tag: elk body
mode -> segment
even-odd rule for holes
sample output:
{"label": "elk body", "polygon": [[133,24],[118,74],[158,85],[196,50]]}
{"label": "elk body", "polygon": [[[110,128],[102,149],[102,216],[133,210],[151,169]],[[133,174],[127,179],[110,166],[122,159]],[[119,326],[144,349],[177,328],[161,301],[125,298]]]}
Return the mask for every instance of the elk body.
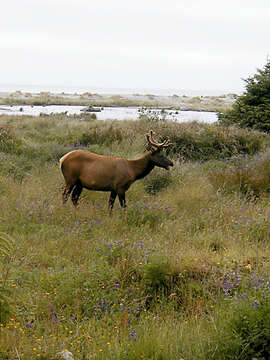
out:
{"label": "elk body", "polygon": [[161,150],[172,144],[167,140],[162,143],[157,143],[153,138],[154,133],[151,129],[146,135],[149,149],[141,158],[134,160],[126,160],[128,159],[100,155],[84,150],[75,150],[68,153],[60,159],[60,167],[65,180],[65,189],[63,193],[63,204],[67,201],[70,195],[73,203],[76,207],[83,188],[90,190],[103,191],[110,191],[109,208],[112,209],[117,195],[118,196],[121,207],[126,207],[125,194],[133,182],[146,176],[157,166],[168,170],[173,164],[168,158],[161,154]]}

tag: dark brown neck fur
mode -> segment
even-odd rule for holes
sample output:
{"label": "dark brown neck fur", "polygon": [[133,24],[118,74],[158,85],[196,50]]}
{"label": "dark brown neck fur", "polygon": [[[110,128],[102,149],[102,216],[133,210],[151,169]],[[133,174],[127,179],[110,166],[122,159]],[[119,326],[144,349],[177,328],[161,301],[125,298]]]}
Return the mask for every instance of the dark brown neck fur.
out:
{"label": "dark brown neck fur", "polygon": [[150,151],[140,158],[136,160],[129,160],[129,162],[134,172],[134,177],[135,177],[134,181],[140,179],[144,178],[147,175],[152,171],[155,165],[154,164],[151,160],[150,157],[152,153]]}

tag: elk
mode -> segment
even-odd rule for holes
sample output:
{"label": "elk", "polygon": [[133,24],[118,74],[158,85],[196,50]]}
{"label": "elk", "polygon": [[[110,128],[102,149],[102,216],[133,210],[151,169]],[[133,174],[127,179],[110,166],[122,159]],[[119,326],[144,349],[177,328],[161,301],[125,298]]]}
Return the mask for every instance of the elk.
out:
{"label": "elk", "polygon": [[83,188],[90,190],[105,191],[110,191],[109,206],[111,211],[113,207],[117,195],[118,196],[121,207],[126,207],[125,194],[133,182],[146,176],[157,166],[168,170],[173,164],[168,158],[161,153],[161,150],[171,145],[169,140],[159,143],[153,139],[154,132],[151,130],[146,135],[148,143],[148,150],[141,158],[134,160],[100,155],[84,150],[75,150],[68,153],[60,159],[60,167],[65,180],[65,188],[63,194],[63,204],[66,202],[71,194],[71,199],[75,207],[76,207]]}

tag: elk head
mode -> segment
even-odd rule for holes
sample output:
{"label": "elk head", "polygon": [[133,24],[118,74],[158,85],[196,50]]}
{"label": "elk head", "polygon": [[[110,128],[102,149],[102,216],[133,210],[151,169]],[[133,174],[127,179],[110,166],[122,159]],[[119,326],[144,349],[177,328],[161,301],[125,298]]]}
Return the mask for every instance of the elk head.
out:
{"label": "elk head", "polygon": [[161,152],[163,148],[166,148],[172,144],[170,143],[168,139],[161,143],[159,143],[153,139],[154,132],[151,129],[146,135],[146,137],[148,141],[148,149],[150,150],[151,154],[150,159],[154,166],[157,166],[166,169],[167,171],[171,165],[172,168],[173,164],[165,155],[164,156]]}

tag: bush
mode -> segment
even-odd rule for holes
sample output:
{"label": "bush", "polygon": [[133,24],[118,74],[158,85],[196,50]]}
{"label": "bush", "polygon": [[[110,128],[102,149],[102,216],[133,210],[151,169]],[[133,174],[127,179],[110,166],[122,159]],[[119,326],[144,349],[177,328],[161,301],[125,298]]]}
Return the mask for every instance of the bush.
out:
{"label": "bush", "polygon": [[214,169],[212,169],[209,175],[209,180],[216,189],[219,189],[229,193],[238,192],[242,193],[244,195],[253,196],[257,197],[270,192],[270,185],[269,181],[270,173],[270,153],[268,152],[259,156],[250,157],[246,156],[239,156],[228,162],[224,167],[220,166]]}
{"label": "bush", "polygon": [[15,138],[15,137],[11,132],[11,130],[7,127],[0,127],[0,152],[9,153],[17,153],[17,154],[21,153],[21,141]]}
{"label": "bush", "polygon": [[269,299],[265,299],[264,301],[251,303],[247,301],[237,306],[233,311],[233,316],[226,325],[226,329],[220,332],[213,346],[216,350],[215,355],[215,359],[248,360],[255,358],[268,359],[270,352],[270,308]]}
{"label": "bush", "polygon": [[226,129],[218,126],[204,125],[194,124],[193,127],[188,128],[183,131],[175,131],[164,136],[164,139],[168,137],[173,145],[168,150],[169,153],[175,154],[181,157],[181,159],[188,160],[205,161],[209,160],[229,158],[241,154],[255,154],[263,148],[264,135],[259,133],[242,130],[232,127]]}
{"label": "bush", "polygon": [[258,73],[253,76],[246,79],[246,90],[243,95],[238,97],[231,110],[218,114],[219,120],[222,124],[227,125],[236,124],[242,127],[247,127],[268,132],[270,132],[270,61],[269,59],[263,69],[257,69]]}
{"label": "bush", "polygon": [[152,195],[154,195],[158,192],[167,188],[173,181],[172,176],[169,172],[159,171],[155,170],[157,171],[151,173],[151,174],[144,178],[144,187],[146,192]]}
{"label": "bush", "polygon": [[159,258],[157,258],[152,260],[145,268],[144,275],[144,280],[146,287],[146,289],[152,293],[152,295],[156,295],[159,293],[167,293],[172,284],[172,272],[170,266],[168,262]]}
{"label": "bush", "polygon": [[66,145],[71,144],[75,147],[80,147],[84,146],[86,147],[90,145],[96,145],[96,144],[104,146],[109,146],[115,143],[121,143],[124,137],[123,131],[122,130],[112,126],[106,126],[102,127],[98,127],[90,128],[82,133],[76,134],[75,135],[72,133],[65,136],[61,136],[57,137],[57,143]]}
{"label": "bush", "polygon": [[166,121],[166,116],[167,114],[165,109],[160,110],[162,111],[157,110],[153,110],[152,108],[147,107],[143,107],[138,110],[139,115],[139,119],[147,122],[152,123],[163,121],[163,122]]}

